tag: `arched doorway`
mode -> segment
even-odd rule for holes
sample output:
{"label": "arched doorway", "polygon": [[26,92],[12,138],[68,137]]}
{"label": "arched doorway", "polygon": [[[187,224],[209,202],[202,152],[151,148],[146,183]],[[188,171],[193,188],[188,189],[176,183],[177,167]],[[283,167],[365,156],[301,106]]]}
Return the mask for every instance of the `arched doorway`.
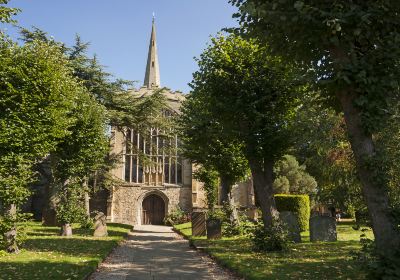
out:
{"label": "arched doorway", "polygon": [[142,224],[161,225],[163,224],[165,216],[165,203],[163,199],[159,196],[155,194],[151,194],[146,197],[143,201],[142,206]]}

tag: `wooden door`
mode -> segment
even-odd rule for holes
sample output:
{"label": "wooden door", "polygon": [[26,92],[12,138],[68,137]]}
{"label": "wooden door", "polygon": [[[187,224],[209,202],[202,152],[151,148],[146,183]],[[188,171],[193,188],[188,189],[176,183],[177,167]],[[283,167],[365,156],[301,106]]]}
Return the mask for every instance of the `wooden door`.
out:
{"label": "wooden door", "polygon": [[148,196],[143,200],[142,209],[142,224],[161,225],[164,223],[165,211],[165,204],[163,200],[160,196],[153,194]]}

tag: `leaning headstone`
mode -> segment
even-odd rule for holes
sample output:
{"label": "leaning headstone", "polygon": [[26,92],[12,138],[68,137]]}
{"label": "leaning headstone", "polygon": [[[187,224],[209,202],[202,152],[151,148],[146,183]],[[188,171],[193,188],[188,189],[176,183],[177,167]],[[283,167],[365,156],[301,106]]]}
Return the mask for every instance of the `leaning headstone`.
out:
{"label": "leaning headstone", "polygon": [[205,212],[192,212],[191,216],[192,228],[192,236],[205,236],[206,234],[206,217]]}
{"label": "leaning headstone", "polygon": [[92,234],[96,237],[103,237],[108,236],[108,234],[106,222],[107,217],[102,212],[98,212],[94,218],[94,234]]}
{"label": "leaning headstone", "polygon": [[285,227],[288,232],[288,238],[292,241],[296,243],[301,243],[300,226],[297,217],[293,212],[288,211],[284,211],[279,214],[280,216],[281,221],[283,222]]}
{"label": "leaning headstone", "polygon": [[330,242],[337,241],[336,221],[335,218],[326,216],[315,216],[310,219],[310,240],[311,242],[320,241],[326,241]]}

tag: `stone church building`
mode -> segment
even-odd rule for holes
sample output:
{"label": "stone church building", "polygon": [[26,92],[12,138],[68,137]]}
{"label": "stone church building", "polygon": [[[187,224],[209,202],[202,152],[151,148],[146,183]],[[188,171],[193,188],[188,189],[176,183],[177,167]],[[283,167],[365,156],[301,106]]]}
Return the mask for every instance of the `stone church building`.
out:
{"label": "stone church building", "polygon": [[[113,154],[122,155],[121,164],[112,171],[113,175],[125,183],[113,186],[108,200],[107,213],[108,219],[113,222],[136,224],[162,224],[166,214],[178,208],[189,212],[193,207],[204,206],[202,192],[198,193],[202,184],[192,179],[192,166],[190,161],[182,158],[177,151],[179,142],[176,136],[173,140],[172,147],[167,153],[162,149],[163,139],[159,136],[162,132],[157,128],[151,128],[151,147],[141,135],[131,129],[121,131],[113,127],[111,141]],[[152,94],[156,90],[161,88],[155,24],[153,19],[144,83],[142,87],[130,92],[139,98]],[[163,114],[179,114],[179,108],[185,97],[181,92],[163,88],[162,94],[166,97],[168,107]],[[152,166],[146,165],[138,154],[138,150],[155,162]]]}
{"label": "stone church building", "polygon": [[[159,136],[160,132],[157,128],[151,128],[151,147],[140,134],[130,129],[126,129],[122,132],[113,127],[111,141],[113,154],[122,155],[122,160],[120,165],[112,171],[113,175],[124,183],[113,186],[107,204],[107,217],[112,222],[134,224],[162,224],[166,215],[178,208],[188,212],[195,208],[203,208],[205,204],[205,196],[202,190],[202,184],[192,178],[193,167],[190,161],[181,157],[178,152],[179,141],[176,136],[172,144],[173,150],[166,154],[162,147],[162,140]],[[144,83],[141,88],[130,92],[139,98],[151,94],[156,90],[161,88],[155,24],[153,19]],[[232,190],[233,200],[236,205],[245,207],[254,205],[254,196],[251,182],[237,184]],[[168,108],[164,113],[169,114],[179,114],[180,103],[186,98],[180,91],[172,91],[164,87],[162,93],[166,97]],[[156,163],[151,166],[146,166],[136,152],[141,151]]]}

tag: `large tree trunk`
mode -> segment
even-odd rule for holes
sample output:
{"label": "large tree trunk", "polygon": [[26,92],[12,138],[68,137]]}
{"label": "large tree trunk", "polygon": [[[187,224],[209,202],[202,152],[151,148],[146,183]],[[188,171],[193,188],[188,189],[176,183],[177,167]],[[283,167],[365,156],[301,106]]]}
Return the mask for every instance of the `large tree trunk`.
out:
{"label": "large tree trunk", "polygon": [[56,191],[53,185],[53,177],[51,167],[51,162],[52,158],[50,154],[41,161],[38,165],[40,176],[40,185],[44,185],[45,191],[45,200],[42,212],[42,224],[46,226],[57,226],[58,224],[56,220],[56,210],[55,210],[57,202],[56,197]]}
{"label": "large tree trunk", "polygon": [[352,148],[355,158],[358,172],[362,186],[363,195],[367,205],[372,224],[378,250],[388,256],[392,255],[395,251],[399,249],[400,243],[400,237],[399,233],[395,228],[396,225],[390,216],[390,209],[388,193],[386,187],[380,184],[375,176],[379,176],[379,171],[378,161],[372,164],[371,163],[377,156],[371,134],[365,132],[363,128],[359,110],[353,105],[357,95],[350,89],[336,93],[343,109],[345,119]]}
{"label": "large tree trunk", "polygon": [[276,208],[274,196],[273,185],[273,169],[274,161],[269,161],[264,163],[263,166],[255,160],[249,160],[249,163],[253,179],[254,190],[257,198],[257,201],[261,209],[262,213],[262,217],[264,224],[264,228],[272,227],[274,218],[278,218],[278,212]]}
{"label": "large tree trunk", "polygon": [[57,226],[59,225],[56,218],[56,211],[57,201],[55,187],[50,184],[46,186],[46,199],[43,211],[42,222],[43,226]]}
{"label": "large tree trunk", "polygon": [[83,182],[83,187],[85,190],[84,196],[85,210],[87,217],[90,218],[90,198],[89,194],[88,181],[86,177]]}
{"label": "large tree trunk", "polygon": [[219,193],[219,200],[218,204],[221,205],[225,202],[228,202],[229,200],[229,193],[231,188],[231,184],[228,179],[226,179],[223,175],[221,178],[221,181]]}
{"label": "large tree trunk", "polygon": [[232,210],[232,212],[229,218],[232,223],[239,224],[239,215],[236,207],[233,202],[233,197],[229,194],[231,194],[232,186],[233,184],[227,177],[221,176],[221,181],[219,195],[219,200],[218,204],[221,205],[228,203],[230,207]]}
{"label": "large tree trunk", "polygon": [[[6,232],[4,234],[4,238],[6,245],[6,251],[9,253],[19,253],[19,250],[17,242],[17,228],[15,222],[14,222],[12,227]],[[17,213],[17,209],[15,204],[11,204],[5,211],[5,215],[9,217],[10,219],[15,220],[16,218]]]}

